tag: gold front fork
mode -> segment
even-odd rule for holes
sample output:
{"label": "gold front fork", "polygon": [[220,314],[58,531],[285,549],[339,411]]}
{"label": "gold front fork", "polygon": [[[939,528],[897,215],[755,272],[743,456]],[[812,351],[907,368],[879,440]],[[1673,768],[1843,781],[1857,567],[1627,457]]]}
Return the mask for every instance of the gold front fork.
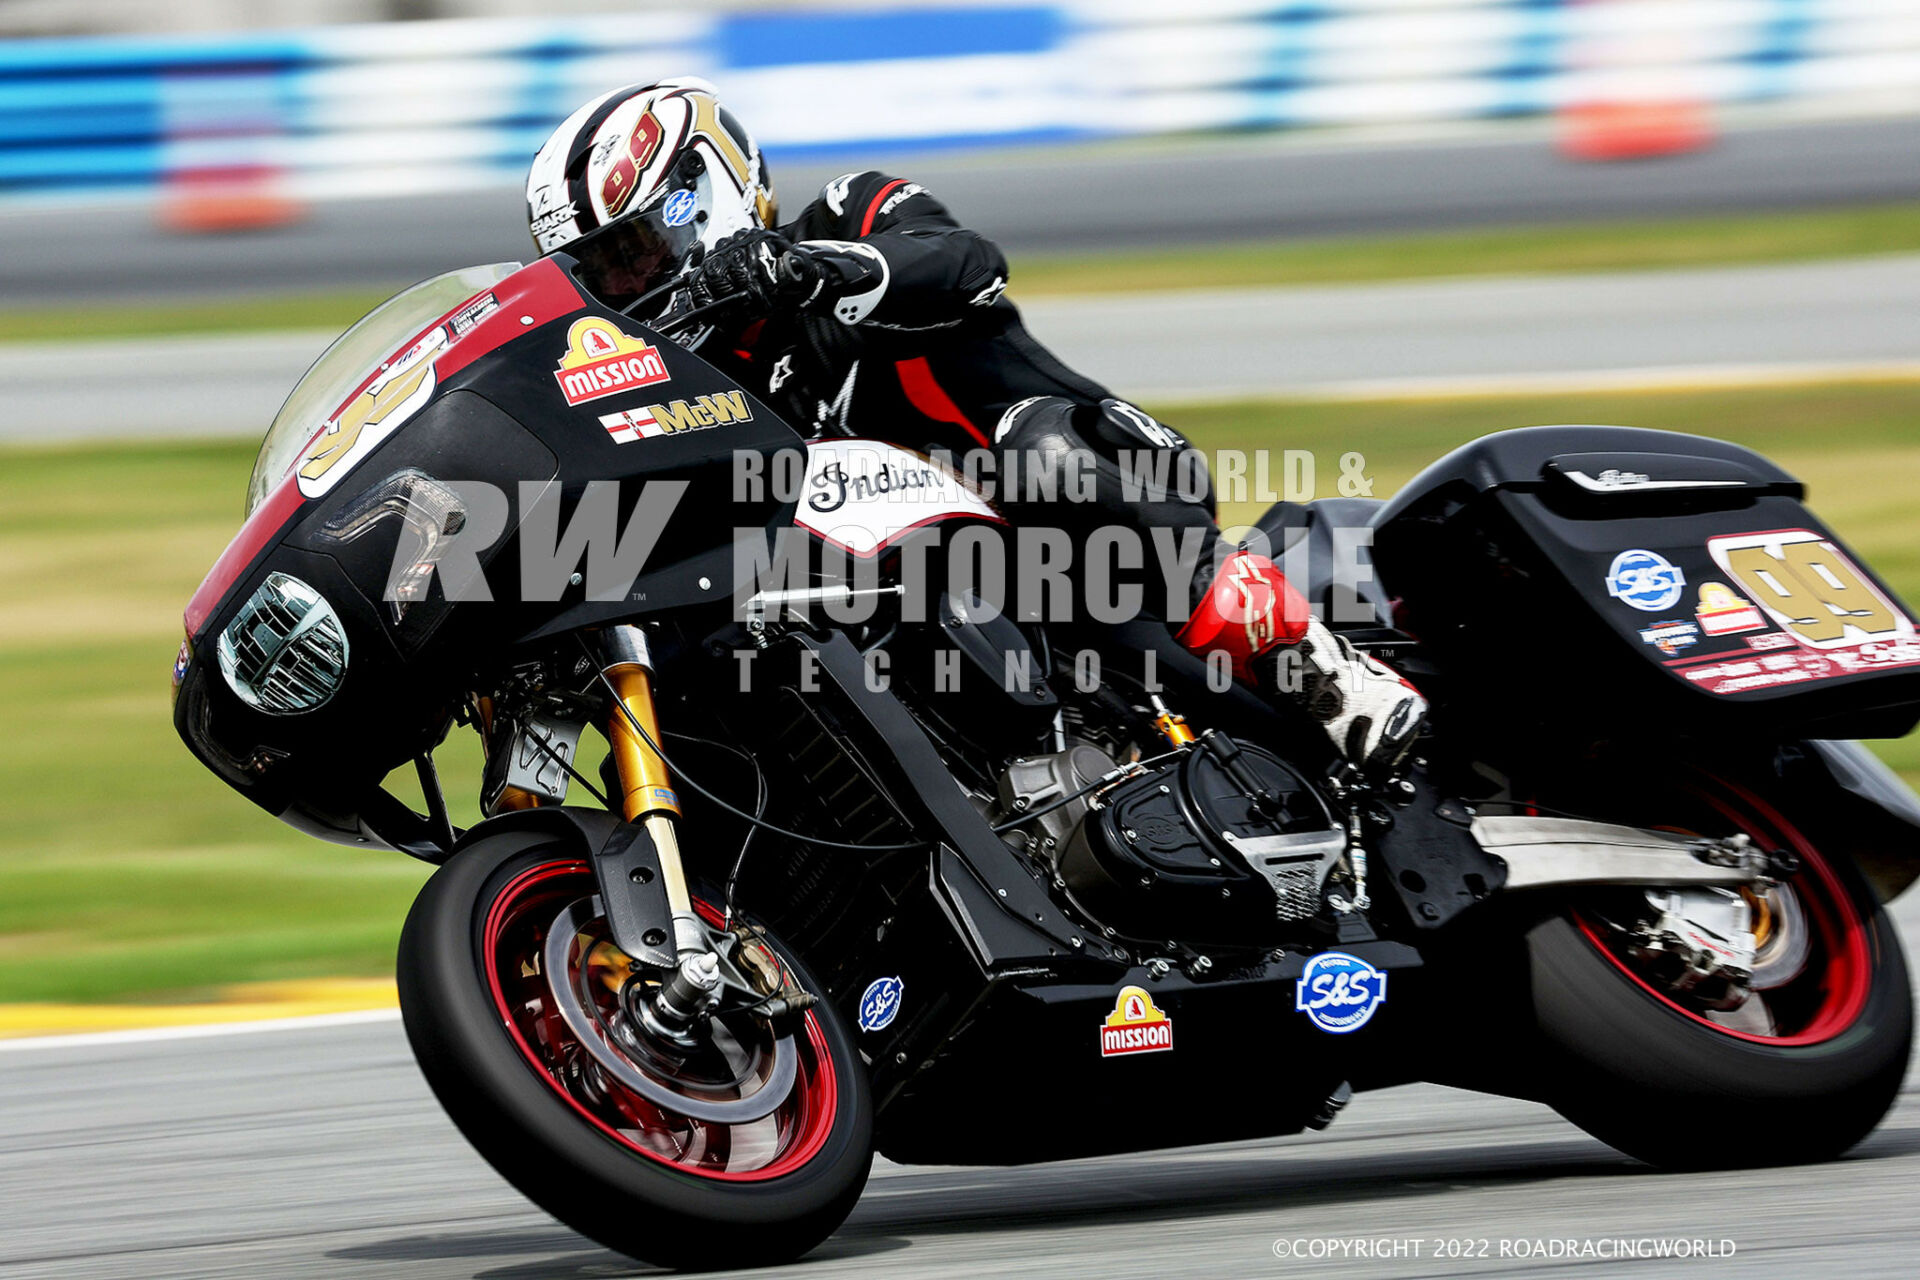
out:
{"label": "gold front fork", "polygon": [[665,761],[648,742],[659,743],[660,736],[652,686],[653,667],[644,633],[637,626],[619,625],[600,632],[601,669],[620,704],[613,709],[606,729],[621,790],[625,819],[642,825],[653,842],[660,861],[662,878],[674,923],[676,950],[680,953],[708,951],[707,935],[693,907],[678,846],[676,827],[679,809]]}

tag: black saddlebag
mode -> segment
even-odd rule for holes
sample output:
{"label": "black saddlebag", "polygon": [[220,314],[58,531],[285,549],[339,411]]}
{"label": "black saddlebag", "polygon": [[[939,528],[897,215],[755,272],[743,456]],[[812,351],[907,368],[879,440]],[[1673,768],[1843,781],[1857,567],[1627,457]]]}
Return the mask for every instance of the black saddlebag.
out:
{"label": "black saddlebag", "polygon": [[1564,426],[1514,430],[1479,439],[1428,468],[1381,511],[1375,525],[1375,563],[1388,591],[1400,601],[1396,619],[1464,682],[1455,701],[1507,725],[1517,720],[1557,734],[1585,730],[1693,737],[1759,733],[1833,737],[1899,737],[1920,721],[1920,640],[1910,610],[1802,504],[1804,488],[1796,479],[1753,451],[1710,438],[1618,427]]}

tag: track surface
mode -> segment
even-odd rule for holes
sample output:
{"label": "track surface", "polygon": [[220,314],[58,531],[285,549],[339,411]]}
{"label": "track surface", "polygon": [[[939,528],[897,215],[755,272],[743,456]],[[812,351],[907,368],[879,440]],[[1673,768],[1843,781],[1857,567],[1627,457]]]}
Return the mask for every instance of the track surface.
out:
{"label": "track surface", "polygon": [[[1036,300],[1024,308],[1035,335],[1072,364],[1124,395],[1152,403],[1259,395],[1395,390],[1414,394],[1545,375],[1578,381],[1628,369],[1653,380],[1712,369],[1736,378],[1760,370],[1846,371],[1841,366],[1920,364],[1920,255],[1814,263],[1588,276],[1461,280]],[[0,439],[262,433],[284,397],[332,335],[312,332],[89,343],[85,377],[76,377],[69,343],[0,345]]]}
{"label": "track surface", "polygon": [[[1715,147],[1693,155],[1626,164],[1580,165],[1558,158],[1548,128],[1530,124],[1466,130],[1458,136],[1362,145],[1294,136],[1144,142],[1061,151],[1027,150],[981,156],[869,156],[857,163],[780,165],[775,179],[795,212],[836,172],[868,165],[910,174],[1012,253],[1080,252],[1212,241],[1821,205],[1920,197],[1920,116],[1885,119],[1758,124],[1734,128]],[[453,267],[528,256],[523,205],[514,191],[492,190],[407,199],[322,203],[298,226],[241,235],[182,237],[161,233],[146,208],[63,209],[30,205],[0,212],[0,307],[152,296],[157,298],[400,286]]]}
{"label": "track surface", "polygon": [[[1636,1276],[1910,1278],[1920,1246],[1914,1187],[1920,1176],[1920,1092],[1913,1075],[1888,1121],[1845,1160],[1818,1168],[1662,1176],[1616,1155],[1538,1106],[1425,1087],[1362,1096],[1325,1135],[1003,1170],[880,1166],[850,1223],[800,1266],[757,1274],[969,1280],[985,1274],[1076,1277],[1299,1276],[1375,1277],[1572,1276],[1596,1274],[1595,1263],[1501,1260],[1499,1240],[1679,1237],[1734,1241],[1731,1259],[1638,1262]],[[493,1175],[443,1118],[412,1063],[397,1021],[372,1025],[85,1048],[30,1048],[0,1056],[0,1273],[16,1280],[179,1280],[401,1277],[411,1280],[581,1280],[648,1272],[553,1223]],[[1327,1237],[1420,1240],[1422,1258],[1312,1262],[1274,1257],[1274,1240]],[[1177,1125],[1181,1100],[1150,1099],[1118,1123]],[[1434,1239],[1490,1241],[1486,1260],[1435,1259]],[[1908,937],[1920,928],[1920,895],[1908,895],[1894,913]],[[1702,1142],[1718,1123],[1765,1123],[1765,1116],[1702,1117]]]}

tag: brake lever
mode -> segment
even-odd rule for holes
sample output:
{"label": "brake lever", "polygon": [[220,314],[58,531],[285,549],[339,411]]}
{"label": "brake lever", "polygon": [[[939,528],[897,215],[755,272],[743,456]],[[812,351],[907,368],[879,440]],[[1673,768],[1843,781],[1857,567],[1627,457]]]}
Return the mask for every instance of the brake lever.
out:
{"label": "brake lever", "polygon": [[631,317],[635,310],[644,304],[665,295],[670,295],[687,287],[688,279],[685,275],[681,275],[645,291],[619,309],[620,314]]}

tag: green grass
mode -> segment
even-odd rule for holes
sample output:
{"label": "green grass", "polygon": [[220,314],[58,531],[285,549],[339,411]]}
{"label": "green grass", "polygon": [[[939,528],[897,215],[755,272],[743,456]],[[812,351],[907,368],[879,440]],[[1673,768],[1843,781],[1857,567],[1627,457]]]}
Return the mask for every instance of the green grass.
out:
{"label": "green grass", "polygon": [[[1052,294],[1288,284],[1318,284],[1426,277],[1537,272],[1581,272],[1784,261],[1920,251],[1920,203],[1893,203],[1835,209],[1482,229],[1385,236],[1279,240],[1206,248],[1020,257],[1013,264],[1012,288],[1020,299]],[[114,307],[93,306],[0,311],[0,341],[107,336],[141,336],[296,328],[342,329],[388,296],[378,290]]]}
{"label": "green grass", "polygon": [[96,337],[138,337],[314,328],[340,332],[395,292],[377,289],[300,295],[220,298],[173,303],[146,303],[111,306],[100,304],[0,310],[0,341],[54,340]]}
{"label": "green grass", "polygon": [[[179,609],[238,524],[250,444],[119,445],[0,451],[0,713],[9,729],[0,742],[7,801],[0,837],[0,1000],[142,998],[255,979],[388,973],[400,920],[426,869],[401,855],[332,847],[296,834],[247,804],[191,759],[171,729],[167,672],[180,634]],[[1911,602],[1920,600],[1920,385],[1883,384],[1661,394],[1570,395],[1372,403],[1264,402],[1184,409],[1168,416],[1210,448],[1295,448],[1317,455],[1322,494],[1333,493],[1341,453],[1360,451],[1382,497],[1443,451],[1485,432],[1534,422],[1614,421],[1728,437],[1766,451],[1810,482],[1814,507]],[[471,816],[474,750],[464,742],[448,749],[451,797]],[[1888,759],[1920,781],[1920,739],[1883,745]],[[1248,501],[1226,504],[1228,522],[1249,520],[1260,508]]]}
{"label": "green grass", "polygon": [[252,445],[123,445],[0,453],[0,710],[11,730],[0,740],[0,777],[7,779],[6,825],[0,840],[0,999],[103,999],[261,978],[380,973],[390,966],[393,934],[425,870],[402,856],[334,848],[302,838],[219,786],[187,755],[170,726],[169,669],[180,631],[179,609],[237,525]]}
{"label": "green grass", "polygon": [[1920,203],[1901,203],[1816,211],[1762,213],[1546,226],[1501,227],[1392,236],[1286,240],[1198,249],[1158,249],[1145,253],[1106,253],[1014,260],[1010,287],[1017,297],[1051,294],[1295,284],[1323,284],[1466,275],[1590,272],[1792,261],[1920,251]]}

